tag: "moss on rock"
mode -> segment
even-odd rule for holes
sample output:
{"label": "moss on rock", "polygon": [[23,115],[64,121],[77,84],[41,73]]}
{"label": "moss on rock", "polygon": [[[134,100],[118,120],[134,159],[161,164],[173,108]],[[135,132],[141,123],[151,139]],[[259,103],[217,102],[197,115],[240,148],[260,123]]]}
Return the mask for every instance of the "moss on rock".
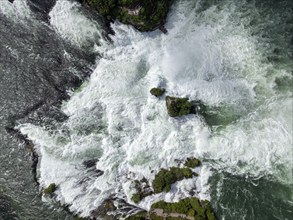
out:
{"label": "moss on rock", "polygon": [[136,191],[131,198],[131,199],[134,203],[138,203],[144,198],[148,196],[153,194],[153,192],[146,178],[142,178],[139,182],[139,180],[135,180],[134,183]]}
{"label": "moss on rock", "polygon": [[142,199],[142,197],[140,193],[134,193],[132,197],[131,196],[131,200],[135,203],[139,203]]}
{"label": "moss on rock", "polygon": [[55,183],[51,183],[50,185],[45,188],[43,192],[44,192],[44,194],[50,195],[54,193],[56,189],[57,188]]}
{"label": "moss on rock", "polygon": [[196,158],[187,158],[187,159],[184,164],[184,166],[186,166],[190,168],[194,168],[201,165],[201,161]]}
{"label": "moss on rock", "polygon": [[165,93],[165,89],[163,88],[152,88],[150,91],[151,94],[157,97],[163,96],[162,95]]}
{"label": "moss on rock", "polygon": [[167,96],[166,98],[166,102],[168,113],[171,117],[174,117],[186,115],[190,113],[192,105],[188,100],[188,98],[180,98]]}
{"label": "moss on rock", "polygon": [[113,20],[117,19],[121,22],[126,24],[130,24],[141,31],[149,31],[153,30],[163,24],[166,18],[170,5],[171,0],[159,0],[161,1],[153,0],[85,0],[87,4],[98,11],[98,12],[109,20]]}
{"label": "moss on rock", "polygon": [[171,186],[172,184],[185,178],[192,178],[195,174],[188,168],[183,168],[171,167],[170,170],[165,169],[161,169],[155,176],[155,178],[152,183],[153,188],[155,193],[159,193],[164,191],[168,192],[171,190]]}

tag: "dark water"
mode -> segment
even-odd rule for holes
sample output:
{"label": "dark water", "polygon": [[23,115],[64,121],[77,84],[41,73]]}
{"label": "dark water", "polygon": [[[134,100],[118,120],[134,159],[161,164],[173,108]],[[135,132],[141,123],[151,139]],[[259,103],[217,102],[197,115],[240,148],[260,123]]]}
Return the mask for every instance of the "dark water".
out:
{"label": "dark water", "polygon": [[292,185],[284,185],[264,177],[256,179],[248,176],[235,176],[224,172],[222,173],[218,173],[213,176],[211,180],[212,188],[214,189],[212,192],[212,201],[216,208],[216,212],[219,219],[250,219],[273,220],[281,219],[286,220],[292,219],[293,209],[292,203],[290,202],[292,198]]}
{"label": "dark water", "polygon": [[[293,185],[285,181],[289,177],[292,181],[293,169],[291,172],[283,171],[283,167],[277,167],[283,177],[284,182],[281,182],[273,177],[265,174],[258,177],[251,175],[236,175],[223,171],[216,171],[210,180],[212,192],[211,195],[218,219],[239,219],[272,220],[286,220],[293,219]],[[247,5],[238,10],[245,11],[250,20],[250,24],[246,27],[250,30],[252,36],[258,36],[259,40],[259,45],[268,48],[266,53],[267,57],[263,62],[269,62],[277,68],[284,68],[290,70],[293,76],[293,1],[277,0],[271,0],[265,1],[257,0],[255,1],[247,1]],[[279,94],[293,89],[292,77],[280,77],[276,79],[275,90]],[[220,1],[207,1],[204,6],[207,8],[214,4],[220,4]],[[287,146],[288,152],[293,158],[292,151],[292,143]],[[291,126],[293,126],[293,120],[291,122]],[[258,158],[262,160],[265,158]]]}
{"label": "dark water", "polygon": [[[17,120],[30,121],[36,123],[48,123],[52,120],[64,120],[64,115],[58,111],[58,107],[62,101],[68,97],[66,90],[79,85],[82,80],[92,72],[90,68],[95,60],[96,54],[87,53],[86,49],[77,48],[63,41],[48,24],[48,12],[54,5],[55,1],[50,0],[42,1],[33,0],[28,2],[32,11],[34,19],[22,19],[7,17],[0,11],[0,133],[0,220],[23,219],[71,219],[71,215],[60,209],[53,208],[41,201],[38,187],[34,181],[31,171],[31,160],[27,152],[13,134],[9,134],[5,128],[12,128]],[[0,0],[0,7],[6,7],[6,0]],[[65,50],[68,54],[65,56]]]}

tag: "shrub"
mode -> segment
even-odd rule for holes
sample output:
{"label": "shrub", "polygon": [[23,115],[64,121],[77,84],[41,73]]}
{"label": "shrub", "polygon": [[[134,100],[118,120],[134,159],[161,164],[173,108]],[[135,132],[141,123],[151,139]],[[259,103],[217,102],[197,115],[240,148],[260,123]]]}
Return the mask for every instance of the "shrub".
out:
{"label": "shrub", "polygon": [[194,168],[201,165],[201,161],[195,158],[187,158],[186,163],[185,161],[184,165],[190,168]]}
{"label": "shrub", "polygon": [[138,203],[142,200],[141,193],[137,193],[133,194],[133,196],[131,198],[131,199],[134,203]]}
{"label": "shrub", "polygon": [[146,178],[142,178],[139,182],[139,180],[134,180],[134,186],[136,190],[136,191],[131,198],[131,199],[134,203],[138,203],[144,198],[152,194],[153,194],[153,192]]}
{"label": "shrub", "polygon": [[170,170],[162,169],[156,174],[155,178],[152,183],[153,188],[155,193],[159,193],[163,191],[169,192],[171,190],[171,186],[172,184],[185,178],[192,178],[193,174],[193,172],[188,168],[183,168],[171,167]]}

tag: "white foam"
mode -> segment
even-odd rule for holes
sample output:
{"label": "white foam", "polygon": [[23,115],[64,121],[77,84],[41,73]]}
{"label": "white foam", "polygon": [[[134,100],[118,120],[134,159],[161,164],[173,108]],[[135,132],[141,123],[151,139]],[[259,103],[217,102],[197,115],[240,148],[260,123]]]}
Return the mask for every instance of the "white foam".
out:
{"label": "white foam", "polygon": [[13,20],[21,23],[22,21],[23,23],[27,21],[27,19],[31,18],[31,12],[28,5],[27,6],[27,2],[23,0],[15,0],[12,5],[8,0],[6,1],[0,1],[0,13],[2,13],[6,16]]}
{"label": "white foam", "polygon": [[[128,26],[116,23],[112,26],[116,33],[113,37],[113,48],[107,48],[91,77],[81,91],[74,93],[70,100],[63,105],[62,110],[70,116],[69,120],[60,126],[65,132],[56,132],[51,134],[44,129],[30,125],[22,125],[19,129],[40,146],[43,157],[41,161],[41,180],[44,185],[54,182],[60,184],[59,199],[71,204],[71,208],[86,215],[95,207],[99,206],[103,200],[113,193],[129,199],[134,191],[131,185],[132,179],[146,177],[151,181],[161,167],[165,168],[176,165],[174,160],[194,156],[198,156],[217,161],[209,165],[237,174],[248,173],[255,176],[269,174],[279,179],[283,179],[275,165],[285,166],[287,170],[291,167],[288,147],[292,142],[292,126],[287,119],[292,119],[292,102],[287,97],[268,99],[274,92],[270,84],[266,79],[266,71],[272,67],[261,62],[261,58],[254,40],[245,29],[229,20],[227,13],[233,13],[233,7],[226,11],[218,11],[214,8],[199,15],[188,7],[194,3],[181,1],[174,9],[167,25],[170,29],[168,35],[163,35],[158,32],[143,34]],[[218,133],[213,134],[200,118],[194,115],[190,115],[179,118],[170,118],[167,114],[164,100],[149,95],[149,89],[159,85],[166,87],[167,95],[187,96],[193,99],[201,99],[210,105],[235,105],[244,116]],[[138,206],[149,208],[152,202],[162,199],[169,201],[176,201],[187,196],[193,186],[197,189],[196,194],[203,199],[209,199],[209,190],[208,179],[212,173],[206,164],[199,171],[201,175],[193,180],[186,180],[174,184],[171,193],[163,193],[145,198]],[[90,180],[78,186],[74,184],[77,178],[85,176],[84,170],[78,168],[82,161],[91,157],[99,158],[96,168],[104,171],[104,176],[97,178],[89,176]],[[75,39],[76,29],[72,29],[65,34]],[[206,21],[201,16],[209,18],[215,14],[219,18]],[[254,89],[259,85],[264,89],[260,91]],[[260,106],[254,112],[250,112],[254,106]],[[284,181],[292,181],[289,176]]]}
{"label": "white foam", "polygon": [[[80,46],[91,46],[101,44],[105,44],[101,35],[102,29],[100,25],[95,21],[89,18],[87,18],[82,10],[82,6],[78,3],[66,0],[58,0],[53,8],[49,14],[50,18],[50,22],[53,27],[55,27],[62,37],[70,41],[75,45]],[[96,47],[91,49],[97,49]]]}

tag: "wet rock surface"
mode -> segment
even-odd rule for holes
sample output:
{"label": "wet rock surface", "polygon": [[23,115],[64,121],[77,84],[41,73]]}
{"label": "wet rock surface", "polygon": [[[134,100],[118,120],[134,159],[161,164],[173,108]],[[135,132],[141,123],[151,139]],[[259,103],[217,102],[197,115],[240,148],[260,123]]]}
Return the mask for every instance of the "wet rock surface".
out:
{"label": "wet rock surface", "polygon": [[167,30],[163,26],[168,13],[171,2],[172,1],[166,0],[157,1],[153,0],[111,0],[107,1],[101,0],[85,0],[81,3],[87,3],[91,7],[96,10],[102,15],[109,20],[113,20],[117,19],[121,22],[127,24],[131,24],[136,28],[141,31],[151,31],[157,28],[161,29],[163,33],[167,33]]}
{"label": "wet rock surface", "polygon": [[165,92],[165,89],[163,88],[157,87],[159,88],[152,88],[150,91],[150,93],[154,96],[158,97],[162,96]]}

